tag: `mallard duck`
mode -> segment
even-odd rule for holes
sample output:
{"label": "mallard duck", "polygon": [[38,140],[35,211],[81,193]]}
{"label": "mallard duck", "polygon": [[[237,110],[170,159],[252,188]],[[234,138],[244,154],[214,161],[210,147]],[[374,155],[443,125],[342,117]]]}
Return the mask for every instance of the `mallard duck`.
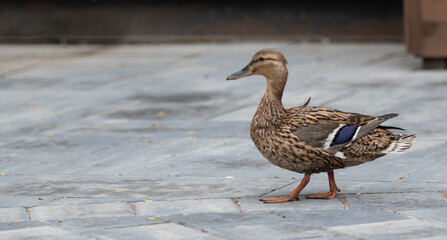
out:
{"label": "mallard duck", "polygon": [[306,195],[307,198],[315,198],[330,199],[336,197],[336,192],[340,191],[335,182],[333,170],[357,165],[374,160],[389,153],[406,152],[413,144],[416,134],[405,135],[392,133],[391,129],[404,130],[396,127],[382,126],[382,123],[399,115],[392,113],[374,117],[357,113],[345,112],[325,107],[309,107],[310,97],[302,106],[285,109],[282,103],[282,96],[288,77],[287,60],[281,52],[273,49],[264,49],[257,52],[248,64],[243,69],[228,76],[226,80],[234,80],[253,75],[263,75],[267,81],[266,91],[256,111],[251,123],[250,132],[251,138],[260,153],[273,164],[285,169],[305,174],[300,183],[289,196],[259,199],[265,203],[275,203],[299,200],[298,195],[310,180],[311,174],[323,172],[327,172],[329,183],[329,192],[323,193]]}

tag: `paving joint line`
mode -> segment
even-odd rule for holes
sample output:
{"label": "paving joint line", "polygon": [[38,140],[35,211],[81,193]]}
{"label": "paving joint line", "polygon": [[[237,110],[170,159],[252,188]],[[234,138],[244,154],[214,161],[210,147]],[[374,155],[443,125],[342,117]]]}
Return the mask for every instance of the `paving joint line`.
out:
{"label": "paving joint line", "polygon": [[28,220],[31,220],[29,221],[33,220],[31,218],[30,209],[32,208],[29,207],[25,207],[25,211],[28,218]]}
{"label": "paving joint line", "polygon": [[420,170],[430,166],[431,165],[441,160],[439,159],[435,159],[435,160],[417,168],[405,174],[398,179],[394,181],[396,182],[403,181],[404,178],[411,175],[412,174],[416,172],[420,171]]}
{"label": "paving joint line", "polygon": [[347,194],[338,194],[337,197],[339,199],[343,206],[345,210],[348,210],[349,209],[347,197]]}
{"label": "paving joint line", "polygon": [[134,202],[130,202],[129,205],[133,214],[135,215],[133,216],[137,216],[137,211],[136,206]]}
{"label": "paving joint line", "polygon": [[232,197],[233,201],[241,213],[243,212],[240,201],[239,202],[239,198],[235,197],[237,198],[233,198]]}
{"label": "paving joint line", "polygon": [[445,228],[447,227],[447,225],[440,223],[436,221],[432,221],[427,219],[417,217],[404,213],[390,209],[386,208],[382,208],[380,209],[386,212],[391,213],[392,213],[396,215],[402,216],[412,220],[416,220],[421,221],[432,224],[436,225],[440,227]]}

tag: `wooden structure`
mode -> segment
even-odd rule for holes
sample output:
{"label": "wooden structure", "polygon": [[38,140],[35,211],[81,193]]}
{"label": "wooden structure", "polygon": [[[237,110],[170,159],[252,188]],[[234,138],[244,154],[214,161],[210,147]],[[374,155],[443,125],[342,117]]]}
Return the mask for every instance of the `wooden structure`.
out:
{"label": "wooden structure", "polygon": [[405,26],[405,39],[407,51],[423,58],[424,68],[447,68],[447,0],[404,0],[404,14],[405,18],[404,22]]}
{"label": "wooden structure", "polygon": [[298,1],[278,0],[274,1],[232,0],[219,1],[191,0],[186,1],[178,0],[165,1],[155,0],[83,0],[42,0],[38,1],[28,0],[0,0],[0,43],[59,43],[138,43],[153,42],[196,41],[261,40],[309,40],[324,41],[328,39],[336,41],[403,41],[403,32],[402,1],[377,0],[373,1],[343,0],[336,1],[330,0],[302,0]]}

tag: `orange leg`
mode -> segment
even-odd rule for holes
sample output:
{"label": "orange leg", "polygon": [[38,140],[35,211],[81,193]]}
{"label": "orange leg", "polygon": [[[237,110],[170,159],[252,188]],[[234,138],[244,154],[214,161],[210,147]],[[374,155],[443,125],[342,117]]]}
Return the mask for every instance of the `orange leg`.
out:
{"label": "orange leg", "polygon": [[315,194],[310,194],[306,195],[306,198],[317,199],[331,199],[335,197],[337,191],[340,192],[340,190],[337,186],[335,182],[333,170],[331,170],[326,173],[328,173],[329,185],[329,192],[325,193]]}
{"label": "orange leg", "polygon": [[295,199],[299,200],[298,197],[299,193],[303,190],[308,183],[310,179],[311,174],[305,174],[305,175],[298,186],[294,189],[290,195],[288,196],[273,198],[269,198],[259,199],[265,203],[276,203],[292,201]]}

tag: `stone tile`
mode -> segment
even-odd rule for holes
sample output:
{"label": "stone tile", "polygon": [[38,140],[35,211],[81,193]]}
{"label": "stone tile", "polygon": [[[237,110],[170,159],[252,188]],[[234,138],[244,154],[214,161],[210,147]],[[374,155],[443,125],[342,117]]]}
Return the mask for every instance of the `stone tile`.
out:
{"label": "stone tile", "polygon": [[397,221],[392,221],[382,222],[363,224],[358,224],[334,227],[327,228],[330,231],[348,235],[349,236],[357,238],[372,239],[403,239],[401,238],[410,239],[418,239],[423,237],[440,236],[447,234],[447,228],[443,228],[423,221],[415,220],[399,220]]}
{"label": "stone tile", "polygon": [[[429,192],[440,192],[447,188],[447,183],[435,183],[417,182],[405,181],[405,177],[403,182],[398,179],[394,181],[389,182],[385,181],[343,181],[345,180],[336,181],[341,190],[341,194],[355,195],[358,193],[362,194],[389,193],[413,193],[422,192],[420,193]],[[325,186],[320,188],[324,191],[326,186]],[[318,183],[317,186],[326,184]]]}
{"label": "stone tile", "polygon": [[352,195],[347,196],[347,203],[350,208],[361,208],[359,209],[373,208],[380,209],[378,208],[390,209],[398,211],[417,209],[424,208],[432,208],[445,207],[447,204],[440,192],[415,192],[409,193],[404,192],[400,193],[383,193]]}
{"label": "stone tile", "polygon": [[443,207],[423,208],[414,210],[400,211],[397,213],[410,218],[415,218],[435,223],[438,223],[439,225],[447,227],[447,203],[445,207]]}
{"label": "stone tile", "polygon": [[24,221],[28,220],[28,218],[26,212],[24,208],[16,207],[12,207],[14,208],[0,208],[0,222],[11,222]]}
{"label": "stone tile", "polygon": [[83,234],[88,235],[99,230],[122,228],[164,223],[164,220],[148,220],[149,217],[145,216],[108,216],[104,217],[97,217],[75,218],[70,218],[64,219],[61,224],[58,219],[47,220],[46,223],[69,231],[78,232]]}
{"label": "stone tile", "polygon": [[35,206],[42,202],[38,198],[40,197],[34,196],[11,196],[7,193],[8,194],[0,195],[0,207],[3,208],[27,207],[31,206]]}
{"label": "stone tile", "polygon": [[202,229],[214,235],[219,236],[225,239],[305,239],[309,238],[326,239],[343,239],[344,236],[336,233],[326,231],[319,226],[315,226],[305,223],[298,223],[293,219],[285,218],[276,212],[268,211],[270,212],[256,213],[252,212],[234,213],[205,213],[186,215],[181,215],[171,216],[170,219],[192,228],[198,229]]}
{"label": "stone tile", "polygon": [[140,216],[151,216],[155,217],[160,216],[167,216],[177,214],[185,214],[208,213],[219,213],[236,212],[240,212],[232,200],[228,199],[198,199],[196,200],[186,200],[164,201],[140,202],[136,203],[137,214]]}
{"label": "stone tile", "polygon": [[[230,176],[214,177],[196,177],[188,176],[184,177],[172,175],[161,178],[155,178],[136,176],[121,176],[104,173],[97,176],[82,175],[82,177],[76,176],[42,176],[37,183],[25,178],[22,182],[11,181],[8,187],[3,187],[0,197],[11,198],[8,196],[14,196],[8,206],[20,206],[20,201],[15,203],[14,200],[18,200],[22,197],[34,196],[28,203],[42,204],[47,201],[53,201],[54,199],[67,198],[72,200],[78,198],[83,202],[86,198],[113,199],[118,200],[127,199],[131,200],[149,198],[154,200],[181,199],[213,198],[253,196],[258,196],[272,190],[272,188],[284,186],[294,180],[275,178],[266,178],[268,184],[258,181],[258,178],[247,178]],[[11,180],[16,179],[23,179],[10,176]],[[38,200],[39,197],[44,198],[43,202]]]}
{"label": "stone tile", "polygon": [[77,205],[73,204],[67,205],[45,206],[40,206],[34,207],[30,209],[30,215],[32,220],[37,221],[42,221],[63,219],[76,218],[90,218],[94,217],[117,216],[131,216],[133,215],[129,204],[125,203],[105,203],[101,204],[81,204]]}
{"label": "stone tile", "polygon": [[30,221],[27,219],[26,221],[8,222],[2,222],[0,225],[0,232],[2,232],[20,229],[29,228],[40,227],[44,227],[48,226],[46,223],[34,221]]}
{"label": "stone tile", "polygon": [[12,239],[10,240],[41,239],[85,239],[85,236],[81,236],[75,233],[63,230],[59,228],[48,226],[40,226],[42,227],[37,227],[18,229],[6,231],[0,231],[0,238],[7,240]]}
{"label": "stone tile", "polygon": [[412,239],[427,240],[441,240],[445,239],[445,235],[441,235],[439,236],[428,237],[418,238],[409,238]]}
{"label": "stone tile", "polygon": [[93,236],[101,238],[124,239],[219,239],[209,234],[205,233],[199,230],[192,229],[178,224],[172,223],[165,223],[161,224],[158,224],[142,226],[138,226],[125,228],[121,228],[109,229],[105,231],[98,231],[92,234]]}
{"label": "stone tile", "polygon": [[304,211],[299,207],[292,210],[282,211],[276,212],[278,215],[283,216],[288,219],[293,219],[298,224],[303,225],[318,226],[324,229],[331,227],[373,223],[380,222],[384,222],[402,220],[407,220],[407,217],[396,214],[390,214],[390,213],[380,209],[376,209],[372,208],[364,209],[349,208],[340,210],[341,209],[319,209]]}
{"label": "stone tile", "polygon": [[[264,212],[279,211],[284,212],[289,211],[294,212],[297,208],[301,211],[327,210],[333,210],[337,209],[340,210],[344,210],[342,203],[337,199],[326,200],[322,199],[306,199],[304,195],[300,195],[300,201],[294,201],[278,204],[265,204],[258,199],[265,198],[278,197],[272,194],[268,194],[261,197],[251,198],[253,197],[246,198],[242,198],[239,200],[241,209],[245,212],[258,212],[256,211]],[[277,195],[279,196],[283,196],[283,195]]]}

